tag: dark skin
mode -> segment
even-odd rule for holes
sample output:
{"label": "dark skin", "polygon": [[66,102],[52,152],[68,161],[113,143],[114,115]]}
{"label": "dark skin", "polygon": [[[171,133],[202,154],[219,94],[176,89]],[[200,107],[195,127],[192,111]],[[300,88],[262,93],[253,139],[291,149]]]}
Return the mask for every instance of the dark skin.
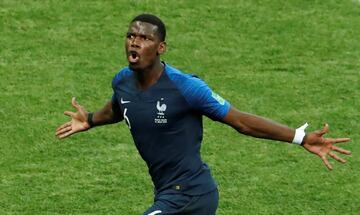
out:
{"label": "dark skin", "polygon": [[[160,55],[166,52],[166,43],[160,40],[157,28],[158,27],[148,23],[136,21],[131,23],[128,30],[125,41],[125,51],[129,63],[129,67],[133,70],[136,76],[138,88],[141,90],[145,90],[155,84],[163,72],[164,66],[161,62]],[[259,138],[275,140],[285,142],[292,142],[296,130],[280,124],[262,117],[239,111],[235,107],[231,107],[229,113],[223,118],[222,122],[232,127],[240,133],[254,137]],[[346,142],[350,141],[350,138],[325,138],[324,135],[330,130],[327,124],[321,129],[307,134],[304,139],[302,145],[306,150],[320,157],[329,170],[333,169],[327,158],[330,157],[342,163],[347,162],[334,153],[335,152],[350,156],[351,152],[335,146],[336,143]],[[61,139],[65,138],[75,133],[82,132],[91,128],[87,121],[88,113],[85,108],[79,105],[73,97],[72,105],[77,111],[75,112],[65,111],[64,114],[71,117],[71,120],[58,127],[56,131],[56,136]],[[94,113],[93,120],[95,126],[116,123],[124,119],[120,116],[116,116],[113,112],[111,100],[101,109]]]}
{"label": "dark skin", "polygon": [[[129,62],[129,66],[135,73],[137,77],[139,89],[145,90],[154,84],[159,78],[163,72],[164,66],[161,62],[160,57],[161,54],[165,53],[166,49],[166,44],[164,41],[160,41],[157,31],[157,26],[148,23],[142,22],[137,21],[132,23],[129,27],[126,37],[125,44],[125,50],[128,57]],[[138,58],[136,61],[132,61],[131,54],[135,54]]]}

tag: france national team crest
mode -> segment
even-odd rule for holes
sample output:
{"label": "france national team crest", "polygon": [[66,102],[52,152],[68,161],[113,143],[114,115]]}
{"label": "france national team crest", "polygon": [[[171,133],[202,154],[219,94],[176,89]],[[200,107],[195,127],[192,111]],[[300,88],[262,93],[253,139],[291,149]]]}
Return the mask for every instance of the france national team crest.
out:
{"label": "france national team crest", "polygon": [[167,123],[167,119],[165,117],[165,112],[167,108],[167,105],[163,102],[164,98],[161,98],[159,102],[158,100],[156,106],[158,113],[157,111],[157,116],[154,121],[155,123],[159,124],[163,124]]}

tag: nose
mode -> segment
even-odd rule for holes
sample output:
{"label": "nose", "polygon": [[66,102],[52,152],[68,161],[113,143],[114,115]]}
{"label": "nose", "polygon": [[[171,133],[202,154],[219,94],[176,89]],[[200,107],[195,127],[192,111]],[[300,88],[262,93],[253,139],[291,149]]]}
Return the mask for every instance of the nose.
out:
{"label": "nose", "polygon": [[139,42],[139,41],[138,37],[134,37],[132,38],[131,38],[130,42],[130,46],[133,47],[138,47],[136,48],[140,47]]}

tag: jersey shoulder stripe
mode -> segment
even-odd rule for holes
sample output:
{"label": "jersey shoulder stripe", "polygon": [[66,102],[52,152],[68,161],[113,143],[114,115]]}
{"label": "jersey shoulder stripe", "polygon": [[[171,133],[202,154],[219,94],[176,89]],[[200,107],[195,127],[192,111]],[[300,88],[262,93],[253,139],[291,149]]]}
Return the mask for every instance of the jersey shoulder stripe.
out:
{"label": "jersey shoulder stripe", "polygon": [[131,76],[134,73],[128,68],[130,67],[126,67],[122,69],[114,76],[114,77],[112,81],[112,86],[113,88],[121,81],[126,78]]}
{"label": "jersey shoulder stripe", "polygon": [[194,75],[190,74],[186,74],[180,71],[169,65],[166,65],[166,72],[169,78],[174,84],[176,86],[187,102],[191,107],[202,112],[207,116],[214,120],[219,120],[223,119],[230,109],[230,104],[210,89],[210,87],[202,80],[198,77]]}

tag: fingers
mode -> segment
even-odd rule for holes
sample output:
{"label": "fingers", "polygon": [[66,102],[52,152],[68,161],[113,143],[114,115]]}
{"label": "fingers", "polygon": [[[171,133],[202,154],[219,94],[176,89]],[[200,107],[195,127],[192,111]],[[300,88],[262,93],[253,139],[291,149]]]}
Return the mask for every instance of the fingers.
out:
{"label": "fingers", "polygon": [[350,138],[334,138],[332,139],[331,139],[333,144],[345,142],[347,142],[351,140]]}
{"label": "fingers", "polygon": [[331,170],[333,169],[331,165],[327,159],[326,156],[322,156],[321,158],[328,169]]}
{"label": "fingers", "polygon": [[70,131],[63,133],[57,136],[59,139],[62,139],[71,135],[75,133],[73,130],[70,130]]}
{"label": "fingers", "polygon": [[[73,128],[72,125],[72,121],[65,123],[56,129],[55,135],[60,139],[67,137],[71,135],[76,132]],[[71,102],[73,107],[77,109],[78,111],[82,108],[81,107],[77,102],[75,97],[73,97]],[[75,118],[77,113],[69,111],[65,111],[64,114],[70,117]]]}
{"label": "fingers", "polygon": [[67,126],[56,131],[56,136],[58,136],[71,130],[72,130],[72,126],[70,125],[71,126]]}
{"label": "fingers", "polygon": [[[69,111],[65,111],[64,114],[65,115],[66,115],[73,118],[77,115],[75,114],[77,113]],[[74,106],[77,110],[80,106],[76,101],[75,97],[72,98],[72,102],[73,108]]]}
{"label": "fingers", "polygon": [[[345,163],[346,163],[346,160],[338,156],[332,152],[329,152],[328,155],[332,158],[338,161],[338,162]],[[340,148],[338,147],[332,146],[331,150],[332,149],[334,151],[340,152],[340,153],[349,155],[350,153],[351,155],[351,152]],[[320,156],[326,166],[329,170],[331,170],[333,169],[331,165],[326,157],[326,155],[322,156]]]}
{"label": "fingers", "polygon": [[[351,140],[350,138],[328,138],[331,142],[332,144],[344,142],[347,142]],[[326,122],[324,126],[318,133],[319,134],[322,136],[326,134],[326,132],[327,134],[329,130],[329,126]]]}
{"label": "fingers", "polygon": [[71,122],[66,122],[68,123],[65,123],[57,128],[56,131],[57,132],[66,127],[71,126]]}
{"label": "fingers", "polygon": [[333,146],[330,148],[334,151],[336,151],[343,154],[350,155],[351,153],[350,151],[334,146]]}
{"label": "fingers", "polygon": [[334,159],[342,163],[346,163],[346,160],[343,159],[339,157],[335,154],[334,154],[331,152],[329,152],[328,155]]}
{"label": "fingers", "polygon": [[72,131],[72,127],[71,122],[68,122],[64,124],[57,129],[55,134],[59,139],[60,137],[60,139],[65,137],[68,136],[69,136],[69,135]]}

